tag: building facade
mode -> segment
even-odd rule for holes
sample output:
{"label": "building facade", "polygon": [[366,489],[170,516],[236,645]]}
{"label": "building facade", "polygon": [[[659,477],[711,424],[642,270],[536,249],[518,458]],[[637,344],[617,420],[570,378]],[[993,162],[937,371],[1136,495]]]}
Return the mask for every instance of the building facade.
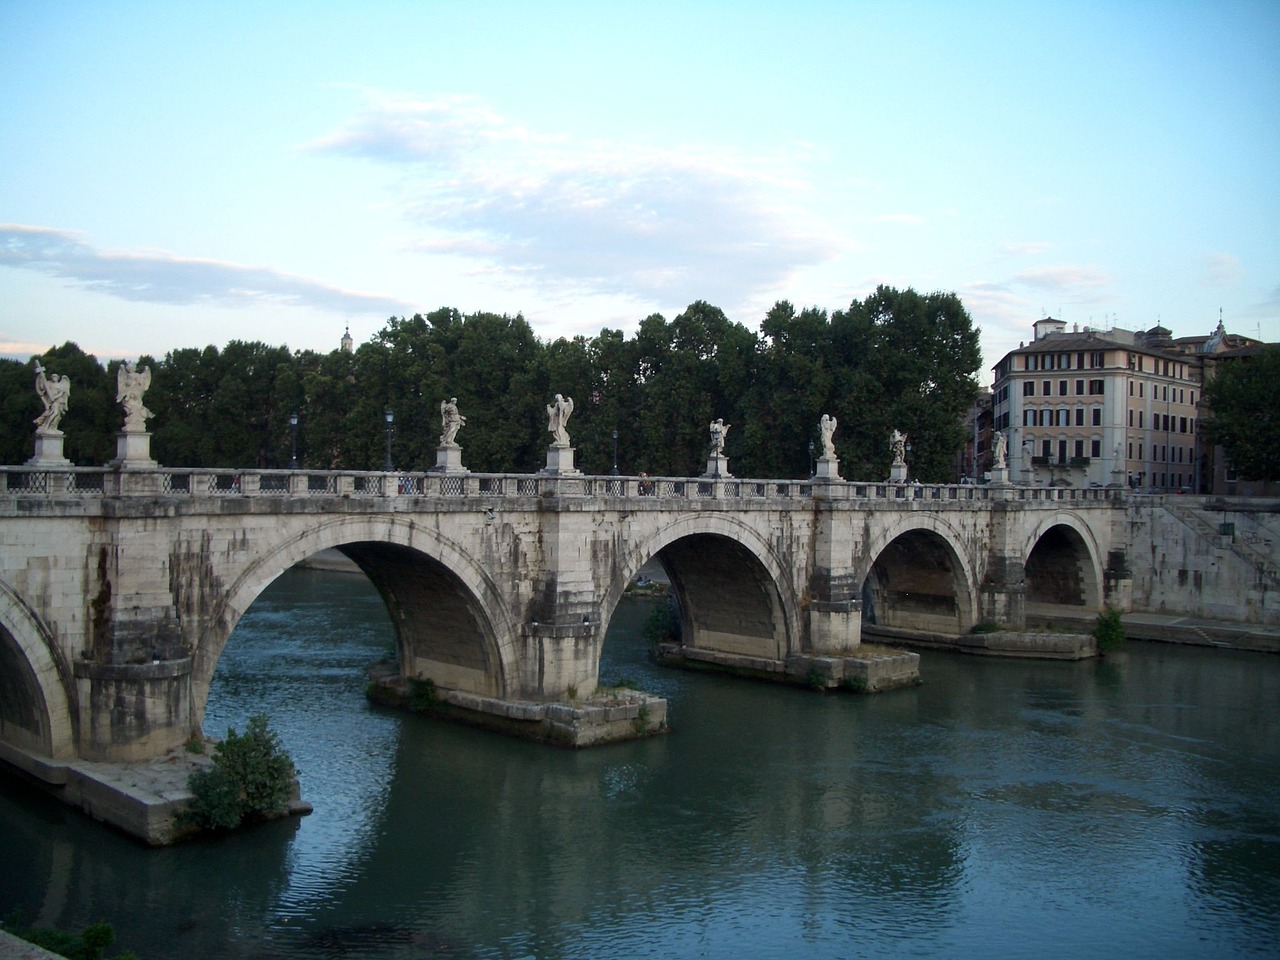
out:
{"label": "building facade", "polygon": [[1158,326],[1148,331],[1066,329],[1065,322],[1049,317],[1034,323],[1034,339],[1007,354],[994,367],[993,429],[1006,432],[1010,481],[1032,485],[1104,486],[1125,484],[1138,489],[1166,492],[1199,490],[1201,461],[1197,431],[1201,365],[1179,350],[1167,329]]}

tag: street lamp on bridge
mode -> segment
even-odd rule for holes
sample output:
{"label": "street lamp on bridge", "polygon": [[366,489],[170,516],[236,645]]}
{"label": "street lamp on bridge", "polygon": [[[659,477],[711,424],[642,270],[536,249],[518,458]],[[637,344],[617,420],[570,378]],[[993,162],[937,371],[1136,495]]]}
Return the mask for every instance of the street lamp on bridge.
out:
{"label": "street lamp on bridge", "polygon": [[291,470],[295,470],[299,467],[297,456],[297,436],[298,416],[296,412],[292,412],[290,416],[289,421],[291,429],[291,456],[289,465]]}
{"label": "street lamp on bridge", "polygon": [[386,433],[386,453],[384,467],[385,472],[391,473],[394,470],[391,453],[391,445],[394,415],[391,408],[387,407],[385,411]]}
{"label": "street lamp on bridge", "polygon": [[613,464],[611,474],[613,476],[618,476],[619,472],[617,459],[617,452],[619,435],[619,431],[615,428],[612,432],[613,448]]}

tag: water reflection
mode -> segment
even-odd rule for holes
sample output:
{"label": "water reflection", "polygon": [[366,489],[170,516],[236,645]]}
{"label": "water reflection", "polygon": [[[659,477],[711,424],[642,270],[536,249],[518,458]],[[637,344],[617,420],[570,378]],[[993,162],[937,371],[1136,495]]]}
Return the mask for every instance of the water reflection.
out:
{"label": "water reflection", "polygon": [[295,824],[272,824],[220,842],[146,851],[56,806],[7,789],[0,803],[6,860],[33,879],[29,890],[0,875],[0,901],[66,927],[109,916],[142,957],[710,957],[1269,956],[1280,939],[1280,808],[1274,788],[1280,769],[1280,659],[1138,644],[1124,661],[1034,664],[926,654],[923,687],[872,698],[834,695],[664,670],[648,663],[639,631],[648,608],[624,600],[605,646],[603,677],[627,676],[670,699],[673,731],[664,738],[579,752],[563,751],[370,707],[363,698],[362,668],[387,650],[390,630],[379,600],[359,578],[294,571],[282,578],[242,620],[220,663],[206,726],[213,731],[266,711],[296,760],[316,814]]}

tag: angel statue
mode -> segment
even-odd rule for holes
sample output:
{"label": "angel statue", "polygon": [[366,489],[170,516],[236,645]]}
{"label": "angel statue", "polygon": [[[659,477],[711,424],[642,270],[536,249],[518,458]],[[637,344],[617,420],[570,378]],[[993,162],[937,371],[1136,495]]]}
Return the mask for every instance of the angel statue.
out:
{"label": "angel statue", "polygon": [[574,408],[574,403],[572,397],[566,398],[560,394],[556,394],[553,404],[547,405],[546,410],[549,418],[548,431],[554,435],[553,446],[566,447],[570,445],[570,438],[565,428]]}
{"label": "angel statue", "polygon": [[836,459],[833,436],[837,425],[837,419],[824,413],[820,420],[820,436],[823,450],[822,459],[831,460]]}
{"label": "angel statue", "polygon": [[125,413],[124,432],[141,432],[146,430],[146,419],[154,415],[143,405],[142,397],[149,386],[152,378],[148,367],[137,368],[133,362],[127,361],[120,366],[117,375],[117,402],[122,403]]}
{"label": "angel statue", "polygon": [[709,424],[711,447],[711,452],[713,456],[719,456],[723,454],[725,438],[731,425],[724,424],[722,417],[715,420]]}
{"label": "angel statue", "polygon": [[442,433],[440,437],[440,446],[454,446],[456,435],[461,426],[465,424],[466,419],[458,410],[456,397],[441,402],[440,409],[442,420]]}
{"label": "angel statue", "polygon": [[65,375],[53,374],[48,375],[37,360],[35,367],[36,372],[35,389],[44,405],[44,412],[34,420],[38,433],[55,434],[59,432],[60,421],[67,411],[71,384],[69,377]]}

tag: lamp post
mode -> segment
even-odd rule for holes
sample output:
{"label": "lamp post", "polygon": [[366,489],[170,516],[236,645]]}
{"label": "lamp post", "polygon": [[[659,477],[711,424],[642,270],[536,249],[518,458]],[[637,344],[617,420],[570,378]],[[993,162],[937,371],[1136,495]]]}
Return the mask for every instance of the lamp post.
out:
{"label": "lamp post", "polygon": [[905,444],[906,461],[909,461],[912,448],[912,444],[908,440]]}
{"label": "lamp post", "polygon": [[815,443],[811,439],[808,444],[808,452],[810,464],[810,469],[809,478],[813,479],[816,473],[815,450]]}
{"label": "lamp post", "polygon": [[297,436],[298,416],[296,412],[292,412],[290,416],[289,421],[291,429],[291,448],[290,469],[294,470],[298,469],[297,448]]}
{"label": "lamp post", "polygon": [[611,474],[613,476],[618,476],[619,472],[617,460],[617,451],[619,435],[619,431],[615,428],[612,432],[613,448],[613,464]]}
{"label": "lamp post", "polygon": [[391,452],[391,444],[394,416],[392,409],[388,406],[385,411],[386,433],[386,454],[384,466],[385,472],[392,472],[394,468],[393,466]]}

